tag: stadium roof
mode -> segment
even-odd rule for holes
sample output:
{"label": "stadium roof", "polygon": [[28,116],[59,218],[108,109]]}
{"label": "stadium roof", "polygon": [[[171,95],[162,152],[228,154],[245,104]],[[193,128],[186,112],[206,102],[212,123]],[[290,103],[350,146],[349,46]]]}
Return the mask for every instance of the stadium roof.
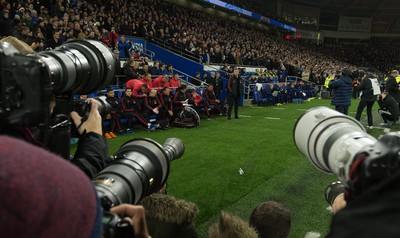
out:
{"label": "stadium roof", "polygon": [[318,7],[321,9],[321,16],[325,15],[330,16],[339,16],[362,17],[389,16],[400,16],[400,5],[398,0],[286,0],[289,2]]}

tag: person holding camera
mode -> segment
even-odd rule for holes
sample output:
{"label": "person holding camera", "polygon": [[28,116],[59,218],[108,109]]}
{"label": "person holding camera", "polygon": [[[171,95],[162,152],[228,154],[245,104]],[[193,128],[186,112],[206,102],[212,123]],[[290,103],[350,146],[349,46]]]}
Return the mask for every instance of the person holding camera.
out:
{"label": "person holding camera", "polygon": [[384,122],[380,124],[383,126],[387,126],[389,121],[393,124],[397,121],[400,114],[399,113],[399,109],[397,101],[387,92],[384,92],[378,96],[378,101],[379,107],[378,112],[381,116]]}
{"label": "person holding camera", "polygon": [[335,110],[342,113],[346,115],[348,115],[348,110],[351,104],[351,97],[353,84],[351,79],[350,76],[352,73],[350,69],[346,68],[342,70],[342,77],[329,81],[328,87],[333,90],[334,95],[333,96],[331,104],[335,106]]}
{"label": "person holding camera", "polygon": [[[1,169],[0,178],[8,182],[0,184],[0,193],[6,195],[1,197],[2,211],[0,215],[0,237],[11,237],[15,238],[34,237],[49,238],[53,237],[74,238],[85,238],[90,237],[99,238],[104,236],[103,232],[107,224],[102,224],[102,207],[91,182],[82,171],[67,161],[41,148],[18,139],[1,135],[0,140],[0,165]],[[110,212],[126,218],[133,227],[132,237],[150,238],[147,227],[144,208],[140,206],[121,204],[110,209]],[[98,120],[99,115],[94,116],[94,111],[90,119],[83,124],[80,130],[95,131],[101,130],[101,126],[95,126],[99,123],[90,123]],[[76,121],[80,121],[78,115],[72,114]]]}

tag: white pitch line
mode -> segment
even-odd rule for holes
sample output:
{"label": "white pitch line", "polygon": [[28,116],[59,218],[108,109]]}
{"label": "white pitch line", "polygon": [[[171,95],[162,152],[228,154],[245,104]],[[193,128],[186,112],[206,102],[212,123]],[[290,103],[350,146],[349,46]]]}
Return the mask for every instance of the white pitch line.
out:
{"label": "white pitch line", "polygon": [[240,115],[239,116],[239,117],[250,118],[253,116]]}
{"label": "white pitch line", "polygon": [[302,111],[307,111],[309,109],[297,109],[295,110]]}
{"label": "white pitch line", "polygon": [[265,119],[274,120],[280,120],[281,118],[265,117],[264,116]]}
{"label": "white pitch line", "polygon": [[285,110],[285,108],[272,108],[275,110]]}

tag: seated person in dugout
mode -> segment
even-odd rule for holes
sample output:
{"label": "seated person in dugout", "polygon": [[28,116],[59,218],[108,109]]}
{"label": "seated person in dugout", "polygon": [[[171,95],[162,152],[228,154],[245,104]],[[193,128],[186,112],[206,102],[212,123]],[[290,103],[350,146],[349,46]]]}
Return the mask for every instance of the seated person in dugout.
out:
{"label": "seated person in dugout", "polygon": [[[131,129],[133,125],[133,115],[122,111],[121,105],[118,99],[114,97],[114,90],[110,88],[107,91],[106,101],[112,106],[110,114],[105,117],[110,120],[109,130],[103,130],[106,131],[104,135],[107,139],[109,139],[117,137],[114,133],[115,129],[116,126],[118,130],[118,131],[121,135],[125,135],[127,133],[132,133]],[[121,118],[127,118],[128,120],[127,126],[125,130],[125,132],[122,127]]]}
{"label": "seated person in dugout", "polygon": [[196,110],[204,109],[204,112],[207,116],[210,121],[212,119],[210,111],[211,109],[209,104],[201,95],[197,93],[195,89],[191,89],[190,91],[190,95],[191,97],[189,100],[189,102],[193,105]]}
{"label": "seated person in dugout", "polygon": [[171,95],[171,89],[168,87],[164,87],[160,92],[159,98],[162,105],[162,106],[160,109],[160,111],[162,119],[163,120],[169,125],[169,123],[173,115],[173,101]]}
{"label": "seated person in dugout", "polygon": [[161,116],[160,110],[162,106],[160,101],[157,95],[157,90],[153,89],[152,89],[149,94],[148,97],[145,98],[145,103],[147,111],[148,116],[150,119],[150,124],[152,124],[149,129],[152,129],[149,131],[153,131],[160,121],[162,117]]}
{"label": "seated person in dugout", "polygon": [[140,103],[139,103],[137,98],[133,97],[131,88],[126,88],[125,93],[121,100],[121,104],[122,110],[123,112],[131,114],[134,118],[138,119],[139,122],[147,128],[149,127],[149,118],[147,114],[142,112],[142,109]]}
{"label": "seated person in dugout", "polygon": [[214,91],[214,87],[213,84],[209,84],[205,92],[205,97],[207,101],[210,105],[212,107],[216,108],[218,111],[220,115],[225,115],[227,114],[223,112],[221,108],[221,103],[219,99],[218,100]]}

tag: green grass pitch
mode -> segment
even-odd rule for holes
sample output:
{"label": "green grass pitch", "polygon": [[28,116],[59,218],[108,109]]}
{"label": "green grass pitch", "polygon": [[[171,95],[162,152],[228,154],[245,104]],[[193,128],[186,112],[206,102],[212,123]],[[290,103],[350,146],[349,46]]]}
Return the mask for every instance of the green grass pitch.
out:
{"label": "green grass pitch", "polygon": [[[265,200],[274,200],[280,202],[290,209],[292,216],[292,229],[289,237],[303,237],[307,232],[312,231],[320,232],[323,238],[328,231],[331,215],[324,197],[325,188],[332,182],[337,180],[337,176],[322,173],[313,167],[306,157],[299,153],[293,141],[293,128],[296,120],[305,110],[317,106],[325,106],[330,107],[330,100],[321,100],[315,99],[303,104],[291,104],[269,107],[259,107],[248,105],[239,108],[240,120],[233,119],[229,121],[224,117],[217,116],[213,121],[202,120],[199,128],[190,129],[172,128],[168,130],[149,133],[139,125],[135,126],[135,134],[123,136],[110,140],[110,153],[117,151],[121,144],[132,138],[151,138],[162,144],[168,137],[178,137],[184,142],[186,151],[181,159],[171,162],[171,169],[168,181],[168,193],[178,198],[185,199],[196,203],[200,209],[196,222],[200,237],[207,237],[207,231],[210,225],[216,221],[221,210],[235,214],[246,220],[255,206]],[[354,117],[359,100],[354,100],[350,109],[350,116]],[[374,108],[374,124],[379,126],[380,120],[376,104]],[[376,137],[385,132],[381,129],[375,129],[367,131]],[[363,112],[361,123],[366,126],[366,111]],[[243,176],[238,173],[239,167],[244,170]],[[397,130],[398,126],[393,126],[392,131]]]}

